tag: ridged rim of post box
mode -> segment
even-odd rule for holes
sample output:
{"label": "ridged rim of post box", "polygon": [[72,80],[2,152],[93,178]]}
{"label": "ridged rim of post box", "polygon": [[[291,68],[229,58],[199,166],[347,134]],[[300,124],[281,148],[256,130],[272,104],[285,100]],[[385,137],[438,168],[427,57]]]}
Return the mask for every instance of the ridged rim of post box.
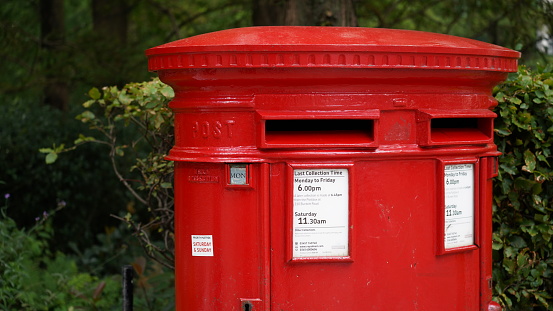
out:
{"label": "ridged rim of post box", "polygon": [[333,27],[269,26],[265,27],[249,27],[225,30],[196,36],[176,41],[146,50],[149,61],[149,70],[153,71],[177,69],[220,68],[362,68],[475,70],[486,71],[515,72],[520,53],[503,47],[471,39],[447,35],[416,31],[373,28]]}

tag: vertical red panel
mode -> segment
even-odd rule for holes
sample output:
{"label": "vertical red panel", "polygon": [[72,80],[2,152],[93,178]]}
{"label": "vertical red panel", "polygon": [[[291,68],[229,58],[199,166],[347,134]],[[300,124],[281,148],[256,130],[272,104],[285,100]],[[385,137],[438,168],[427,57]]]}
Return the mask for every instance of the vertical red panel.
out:
{"label": "vertical red panel", "polygon": [[[176,254],[176,268],[180,272],[176,276],[176,301],[178,310],[241,310],[244,301],[248,302],[258,310],[264,310],[266,290],[266,252],[268,248],[263,239],[263,232],[267,233],[265,204],[266,200],[260,187],[267,187],[259,180],[267,180],[266,176],[261,176],[266,169],[261,169],[260,165],[250,165],[250,187],[229,187],[226,172],[226,164],[218,163],[177,163],[175,174],[176,205],[175,214]],[[191,235],[212,236],[213,256],[194,256]]]}
{"label": "vertical red panel", "polygon": [[479,305],[480,250],[476,249],[451,255],[437,256],[436,252],[438,199],[435,190],[438,179],[436,172],[438,161],[430,159],[424,160],[413,160],[403,159],[399,161],[357,161],[350,170],[352,182],[356,185],[351,197],[352,211],[355,216],[352,220],[352,247],[355,251],[352,262],[291,262],[286,254],[290,245],[285,243],[288,229],[286,207],[289,202],[282,198],[282,193],[289,193],[289,175],[282,174],[287,168],[286,164],[273,165],[273,171],[279,171],[278,177],[273,176],[271,181],[272,264],[271,297],[273,310],[382,310],[383,306],[389,310],[465,310],[469,306],[473,308]]}
{"label": "vertical red panel", "polygon": [[479,181],[481,189],[480,202],[481,207],[480,212],[481,224],[480,228],[481,236],[481,247],[482,251],[481,258],[481,280],[480,284],[481,290],[481,310],[489,310],[488,304],[492,301],[492,234],[493,230],[492,225],[492,202],[493,198],[492,185],[493,178],[497,173],[497,157],[481,157],[480,172],[480,181]]}

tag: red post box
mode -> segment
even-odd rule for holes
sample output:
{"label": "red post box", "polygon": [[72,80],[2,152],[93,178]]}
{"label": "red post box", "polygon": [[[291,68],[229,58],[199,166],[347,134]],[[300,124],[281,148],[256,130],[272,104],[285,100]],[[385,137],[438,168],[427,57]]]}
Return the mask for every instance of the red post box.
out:
{"label": "red post box", "polygon": [[193,310],[499,310],[491,295],[491,181],[497,172],[497,149],[493,142],[494,99],[491,95],[492,88],[517,69],[518,52],[482,42],[452,36],[403,30],[319,27],[256,27],[219,31],[173,42],[147,50],[150,70],[158,72],[160,79],[174,88],[176,96],[169,106],[175,111],[176,142],[167,159],[175,161],[176,306],[178,311]]}

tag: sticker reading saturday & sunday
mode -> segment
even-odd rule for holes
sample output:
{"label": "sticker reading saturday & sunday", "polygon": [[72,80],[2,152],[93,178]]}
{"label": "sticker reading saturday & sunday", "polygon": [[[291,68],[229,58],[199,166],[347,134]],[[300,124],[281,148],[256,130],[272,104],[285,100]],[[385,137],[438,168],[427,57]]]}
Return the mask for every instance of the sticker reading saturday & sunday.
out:
{"label": "sticker reading saturday & sunday", "polygon": [[192,256],[214,256],[213,247],[213,240],[212,235],[191,235],[192,249]]}

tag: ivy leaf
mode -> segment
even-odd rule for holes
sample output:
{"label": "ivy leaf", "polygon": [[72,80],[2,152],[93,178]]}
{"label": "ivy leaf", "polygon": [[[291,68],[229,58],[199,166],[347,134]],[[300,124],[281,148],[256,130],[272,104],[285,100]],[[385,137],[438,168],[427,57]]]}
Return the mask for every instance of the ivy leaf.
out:
{"label": "ivy leaf", "polygon": [[498,135],[503,136],[508,136],[512,133],[511,132],[508,128],[497,128],[494,130]]}
{"label": "ivy leaf", "polygon": [[514,260],[506,259],[503,260],[503,265],[506,271],[510,273],[513,273],[515,270],[516,265]]}
{"label": "ivy leaf", "polygon": [[517,175],[518,172],[517,172],[515,167],[505,164],[501,164],[500,167],[503,171],[511,175]]}
{"label": "ivy leaf", "polygon": [[503,92],[499,91],[498,91],[495,96],[494,96],[497,101],[500,102],[504,102],[505,98],[505,94]]}
{"label": "ivy leaf", "polygon": [[516,105],[520,105],[522,102],[519,98],[515,97],[512,97],[508,100],[512,103]]}
{"label": "ivy leaf", "polygon": [[495,250],[499,250],[503,248],[503,244],[502,243],[498,243],[494,241],[492,244],[492,249]]}
{"label": "ivy leaf", "polygon": [[524,252],[522,252],[517,255],[517,265],[520,267],[524,266],[527,263],[528,259],[527,254]]}
{"label": "ivy leaf", "polygon": [[536,158],[534,154],[529,150],[525,150],[524,153],[524,159],[526,166],[526,171],[531,172],[532,172],[535,170],[536,166]]}
{"label": "ivy leaf", "polygon": [[522,237],[518,236],[513,236],[511,239],[511,245],[514,247],[519,249],[527,246],[526,243]]}

